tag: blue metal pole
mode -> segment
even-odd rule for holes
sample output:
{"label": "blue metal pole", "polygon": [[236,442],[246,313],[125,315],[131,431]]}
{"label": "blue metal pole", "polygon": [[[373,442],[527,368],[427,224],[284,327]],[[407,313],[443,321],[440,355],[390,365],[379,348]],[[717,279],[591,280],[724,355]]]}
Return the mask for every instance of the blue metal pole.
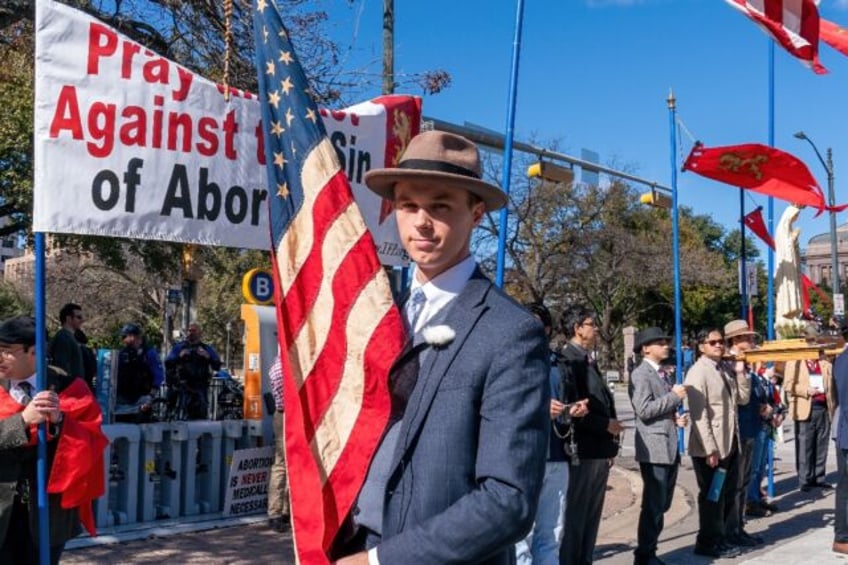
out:
{"label": "blue metal pole", "polygon": [[741,271],[740,275],[741,287],[741,319],[747,320],[747,276],[746,253],[745,228],[745,211],[744,190],[739,188],[740,200],[740,231],[741,235],[740,252],[740,259]]}
{"label": "blue metal pole", "polygon": [[[524,0],[518,0],[516,10],[515,29],[507,112],[506,128],[504,142],[504,147],[502,181],[504,191],[508,197],[510,190],[511,160],[512,160],[515,116],[515,110],[517,95],[519,61],[524,4]],[[500,217],[497,256],[496,285],[502,288],[504,281],[506,235],[507,231],[508,209],[509,203],[500,210]]]}
{"label": "blue metal pole", "polygon": [[[768,146],[774,146],[775,113],[774,94],[775,73],[774,68],[774,41],[769,38],[768,67]],[[774,273],[775,265],[774,250],[769,246],[768,251],[767,303],[768,307],[766,335],[769,340],[774,340],[775,334],[774,326],[775,322],[774,301]],[[774,474],[773,470],[774,454],[774,440],[768,439],[768,485],[767,490],[769,498],[774,496]],[[769,196],[767,204],[767,226],[769,235],[774,238],[774,198]]]}
{"label": "blue metal pole", "polygon": [[[682,323],[681,312],[682,307],[679,244],[679,221],[676,150],[677,133],[676,122],[676,101],[672,92],[670,92],[667,101],[669,113],[670,141],[670,158],[672,205],[673,268],[674,300],[674,323],[676,380],[677,384],[683,384],[683,379]],[[678,448],[680,455],[685,452],[683,428],[678,428]],[[683,413],[682,405],[678,412]]]}
{"label": "blue metal pole", "polygon": [[[36,389],[42,391],[46,389],[46,375],[47,365],[46,361],[45,292],[45,235],[39,232],[34,234],[35,252],[35,314],[36,336]],[[39,533],[38,537],[39,561],[41,565],[49,565],[50,559],[49,508],[46,487],[48,471],[47,466],[47,447],[46,422],[38,425],[37,462],[37,498]]]}

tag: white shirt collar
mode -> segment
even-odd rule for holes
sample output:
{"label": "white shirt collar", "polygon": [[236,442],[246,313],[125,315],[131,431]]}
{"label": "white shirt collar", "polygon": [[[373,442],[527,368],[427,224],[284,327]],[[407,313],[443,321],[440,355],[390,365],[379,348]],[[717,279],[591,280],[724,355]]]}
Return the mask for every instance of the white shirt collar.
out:
{"label": "white shirt collar", "polygon": [[649,358],[647,357],[643,357],[643,360],[649,364],[657,373],[659,373],[660,365]]}
{"label": "white shirt collar", "polygon": [[410,292],[420,287],[426,298],[425,305],[418,318],[414,331],[418,332],[439,312],[461,292],[475,271],[477,264],[473,256],[469,256],[425,283],[418,281],[416,276],[417,266],[413,269]]}

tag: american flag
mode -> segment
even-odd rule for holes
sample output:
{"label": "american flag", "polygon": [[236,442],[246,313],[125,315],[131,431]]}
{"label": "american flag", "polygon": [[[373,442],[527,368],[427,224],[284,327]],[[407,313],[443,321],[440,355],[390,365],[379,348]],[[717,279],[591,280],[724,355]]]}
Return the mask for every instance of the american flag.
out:
{"label": "american flag", "polygon": [[286,452],[296,556],[301,563],[328,563],[326,552],[355,500],[388,419],[390,403],[387,387],[389,369],[402,349],[405,337],[400,314],[393,302],[388,279],[379,262],[376,250],[330,141],[275,3],[271,0],[256,0],[254,7],[254,29],[266,164],[268,177],[279,340],[285,376],[285,418]]}
{"label": "american flag", "polygon": [[828,72],[819,62],[818,55],[819,31],[819,15],[815,0],[725,0],[729,4],[739,10],[755,22],[782,47],[812,69],[817,75]]}

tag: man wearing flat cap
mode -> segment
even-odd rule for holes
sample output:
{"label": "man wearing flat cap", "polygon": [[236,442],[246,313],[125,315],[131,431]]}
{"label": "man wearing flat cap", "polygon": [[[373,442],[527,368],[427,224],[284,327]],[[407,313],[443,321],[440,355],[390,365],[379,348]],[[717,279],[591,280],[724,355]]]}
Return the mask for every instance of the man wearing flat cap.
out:
{"label": "man wearing flat cap", "polygon": [[95,532],[91,502],[103,494],[103,451],[108,443],[100,428],[101,418],[100,409],[83,379],[71,376],[54,367],[47,368],[46,390],[36,390],[35,325],[33,318],[19,317],[0,322],[0,541],[0,563],[39,563],[39,545],[36,470],[37,425],[47,423],[49,530],[50,563],[58,563],[66,541],[79,534],[81,521],[93,536]]}
{"label": "man wearing flat cap", "polygon": [[632,373],[628,390],[635,416],[636,435],[635,439],[636,457],[644,483],[642,500],[637,532],[637,547],[634,552],[634,564],[639,565],[657,565],[663,563],[656,555],[658,540],[664,525],[664,513],[670,508],[676,482],[680,460],[678,451],[677,428],[687,426],[687,416],[676,414],[686,396],[686,387],[674,383],[671,376],[661,363],[669,357],[669,336],[659,328],[652,327],[639,331],[635,336],[634,353],[642,355],[642,361]]}
{"label": "man wearing flat cap", "polygon": [[117,421],[138,422],[148,421],[151,414],[152,398],[164,380],[164,371],[157,351],[145,342],[141,327],[133,322],[123,326],[120,332],[121,340],[124,345],[118,353],[118,366],[116,403],[120,408],[116,408]]}
{"label": "man wearing flat cap", "polygon": [[402,305],[412,347],[402,354],[391,373],[392,415],[351,515],[352,531],[342,531],[333,550],[340,563],[472,563],[505,564],[515,561],[514,545],[532,528],[545,466],[549,424],[548,359],[547,341],[541,323],[484,276],[470,253],[470,236],[485,214],[507,205],[506,194],[482,179],[478,147],[461,136],[431,130],[413,138],[397,167],[367,172],[365,182],[372,191],[393,202],[401,242],[415,264],[409,293]]}

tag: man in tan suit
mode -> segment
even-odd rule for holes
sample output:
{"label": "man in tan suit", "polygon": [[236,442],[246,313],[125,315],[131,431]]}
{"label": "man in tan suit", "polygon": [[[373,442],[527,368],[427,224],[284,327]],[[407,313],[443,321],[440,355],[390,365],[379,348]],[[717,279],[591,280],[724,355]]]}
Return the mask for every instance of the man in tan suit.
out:
{"label": "man in tan suit", "polygon": [[832,490],[833,486],[825,482],[827,453],[830,439],[830,421],[836,404],[831,364],[823,355],[817,360],[791,361],[786,363],[784,374],[784,386],[789,402],[789,412],[795,424],[796,450],[796,465],[801,491],[807,491],[813,487]]}
{"label": "man in tan suit", "polygon": [[[743,362],[729,363],[722,360],[725,345],[722,332],[716,328],[699,333],[698,340],[700,356],[687,374],[685,379],[692,426],[688,448],[699,489],[698,499],[699,519],[699,529],[694,550],[695,554],[718,558],[729,558],[738,555],[738,549],[728,543],[726,526],[732,507],[730,499],[733,495],[737,484],[739,448],[737,405],[747,404],[750,396],[750,384]],[[726,475],[716,500],[709,500],[708,495],[717,469],[724,469]]]}

